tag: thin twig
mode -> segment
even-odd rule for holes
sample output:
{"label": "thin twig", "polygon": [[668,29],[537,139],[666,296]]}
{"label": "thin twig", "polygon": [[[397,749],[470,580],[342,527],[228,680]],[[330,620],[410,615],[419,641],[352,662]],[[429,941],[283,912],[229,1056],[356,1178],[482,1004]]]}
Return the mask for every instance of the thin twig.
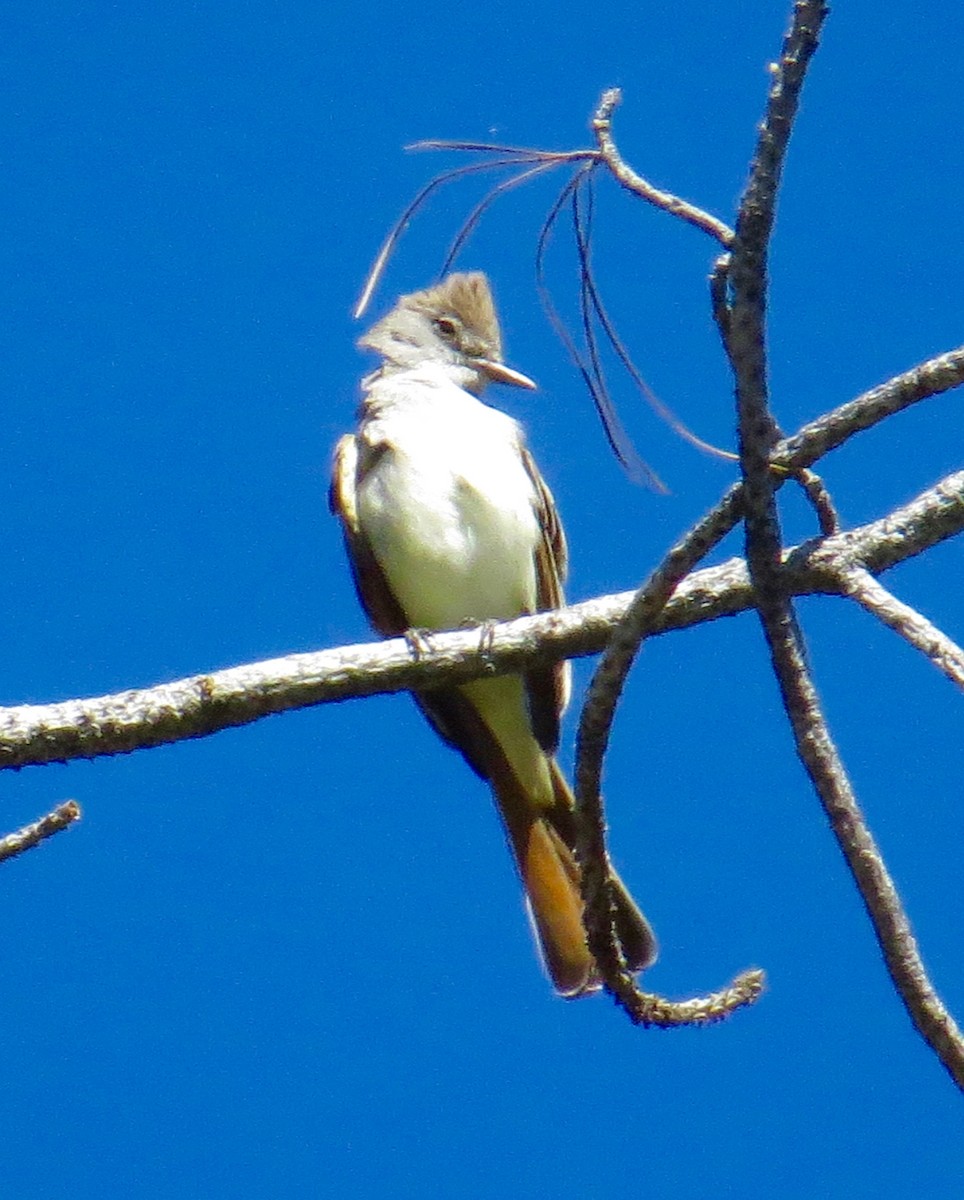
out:
{"label": "thin twig", "polygon": [[636,451],[604,389],[599,391],[591,366],[584,358],[564,321],[558,313],[545,278],[545,256],[553,229],[563,208],[593,167],[590,163],[576,171],[563,187],[544,221],[537,240],[535,260],[535,282],[541,305],[550,323],[582,377],[602,423],[605,434],[615,456],[630,477],[642,482],[650,482],[655,477]]}
{"label": "thin twig", "polygon": [[440,278],[446,275],[481,219],[495,201],[507,192],[535,177],[555,168],[556,162],[538,164],[494,186],[470,212],[457,233],[447,253],[439,272]]}
{"label": "thin twig", "polygon": [[394,248],[409,222],[435,191],[444,185],[457,179],[482,172],[517,166],[520,161],[526,161],[520,153],[519,157],[505,158],[469,164],[444,172],[430,180],[415,196],[392,227],[376,257],[370,270],[353,314],[357,320],[364,314]]}
{"label": "thin twig", "polygon": [[924,362],[822,415],[806,425],[796,434],[788,438],[774,457],[774,461],[783,466],[809,466],[856,434],[879,423],[884,419],[914,404],[960,386],[964,381],[964,345]]}
{"label": "thin twig", "polygon": [[[603,369],[593,321],[594,311],[598,311],[598,293],[594,285],[591,255],[594,198],[591,172],[587,172],[578,182],[571,195],[573,229],[580,269],[580,286],[579,290],[580,316],[588,357],[589,389],[611,446],[630,477],[662,494],[668,490],[655,472],[637,452],[613,405]],[[580,201],[583,191],[586,195],[585,205]]]}
{"label": "thin twig", "polygon": [[[705,453],[736,462],[737,455],[707,442],[691,431],[655,394],[640,373],[620,336],[603,302],[590,265],[588,237],[580,233],[578,221],[576,230],[581,270],[582,290],[616,355],[650,408],[680,437]],[[662,484],[657,490],[666,491]]]}
{"label": "thin twig", "polygon": [[723,222],[693,205],[669,193],[656,188],[630,168],[621,157],[612,136],[612,115],[622,98],[621,89],[613,88],[604,91],[593,117],[591,126],[595,134],[600,156],[621,185],[639,198],[683,220],[707,233],[727,249],[731,245],[734,235],[732,230]]}
{"label": "thin twig", "polygon": [[816,514],[821,532],[826,537],[832,536],[840,531],[840,520],[828,489],[820,476],[808,468],[800,468],[792,473],[792,478],[798,483],[810,502]]}
{"label": "thin twig", "polygon": [[37,846],[45,840],[64,830],[81,817],[80,805],[73,799],[63,803],[40,819],[0,838],[0,863],[7,861]]}
{"label": "thin twig", "polygon": [[706,1025],[724,1020],[739,1009],[751,1005],[761,997],[766,984],[765,973],[758,969],[751,969],[740,974],[725,988],[713,993],[683,1001],[671,1001],[659,995],[640,991],[635,985],[627,987],[623,979],[612,990],[615,999],[634,1023],[646,1027],[675,1028]]}
{"label": "thin twig", "polygon": [[852,599],[923,654],[955,685],[964,690],[964,650],[916,610],[900,601],[890,592],[866,569],[851,563],[840,571],[841,592]]}
{"label": "thin twig", "polygon": [[571,151],[552,151],[531,147],[521,147],[497,143],[465,141],[442,139],[424,139],[405,146],[406,151],[442,151],[475,152],[514,156],[543,161],[557,165],[587,161],[596,161],[601,157],[596,150],[586,149]]}

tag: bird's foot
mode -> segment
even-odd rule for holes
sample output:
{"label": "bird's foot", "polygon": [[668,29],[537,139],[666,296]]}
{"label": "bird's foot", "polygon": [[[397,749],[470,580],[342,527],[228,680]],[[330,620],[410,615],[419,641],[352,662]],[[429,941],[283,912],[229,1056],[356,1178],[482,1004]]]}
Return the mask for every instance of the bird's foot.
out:
{"label": "bird's foot", "polygon": [[422,657],[433,649],[431,639],[432,631],[424,628],[409,628],[403,635],[409,650],[410,654],[414,661],[420,661]]}
{"label": "bird's foot", "polygon": [[479,641],[478,650],[482,657],[487,670],[494,673],[495,667],[491,659],[494,643],[494,633],[497,622],[491,619],[481,620],[470,620],[462,621],[460,628],[479,630]]}

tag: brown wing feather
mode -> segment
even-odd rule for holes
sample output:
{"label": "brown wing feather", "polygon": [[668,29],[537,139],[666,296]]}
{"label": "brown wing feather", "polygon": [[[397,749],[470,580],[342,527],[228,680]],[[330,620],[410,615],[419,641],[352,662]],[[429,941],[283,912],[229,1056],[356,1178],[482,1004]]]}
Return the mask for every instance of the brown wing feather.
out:
{"label": "brown wing feather", "polygon": [[[536,512],[542,534],[535,556],[537,583],[537,605],[539,612],[557,608],[564,603],[563,586],[568,564],[567,545],[553,497],[528,450],[520,446],[522,460],[532,482],[536,498]],[[525,679],[530,717],[535,735],[541,747],[552,756],[558,747],[560,718],[568,701],[569,681],[569,664],[561,661],[547,667],[539,667],[525,673]]]}
{"label": "brown wing feather", "polygon": [[521,458],[532,482],[537,496],[537,511],[543,535],[540,554],[545,556],[545,570],[539,570],[539,599],[540,609],[559,607],[563,602],[563,586],[568,570],[568,548],[553,496],[541,475],[529,451],[524,447],[520,447]]}
{"label": "brown wing feather", "polygon": [[332,479],[329,491],[329,508],[340,520],[353,580],[360,601],[373,627],[385,637],[398,636],[410,629],[410,624],[389,585],[359,524],[356,505],[356,489],[366,470],[370,469],[374,460],[372,454],[359,453],[359,440],[351,434],[342,437],[336,446]]}

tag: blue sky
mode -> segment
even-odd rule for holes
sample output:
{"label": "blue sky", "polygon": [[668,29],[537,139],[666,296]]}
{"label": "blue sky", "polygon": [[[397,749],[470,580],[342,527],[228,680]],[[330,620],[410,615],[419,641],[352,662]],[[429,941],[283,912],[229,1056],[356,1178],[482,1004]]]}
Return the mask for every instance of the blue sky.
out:
{"label": "blue sky", "polygon": [[[756,623],[746,617],[660,640],[644,650],[619,713],[606,781],[614,856],[661,938],[651,987],[676,997],[715,988],[750,964],[767,969],[770,989],[760,1005],[711,1030],[635,1031],[604,997],[570,1005],[554,999],[535,962],[515,880],[486,792],[400,696],[324,707],[147,754],[11,773],[0,781],[5,830],[74,795],[85,808],[81,825],[4,870],[0,1189],[9,1197],[613,1196],[960,1196],[961,1099],[912,1029],[887,980],[864,913],[792,751]],[[331,445],[351,423],[362,359],[349,311],[383,233],[442,160],[400,151],[417,137],[491,138],[558,149],[587,144],[586,120],[604,86],[625,88],[615,132],[627,158],[654,181],[731,220],[788,9],[784,3],[508,6],[467,17],[449,5],[172,4],[10,5],[2,18],[2,303],[3,703],[92,695],[368,636],[324,501]],[[794,136],[774,244],[771,343],[775,411],[786,430],[962,339],[962,92],[948,62],[964,38],[962,13],[929,0],[912,8],[857,1],[833,11]],[[895,875],[938,990],[964,1013],[960,694],[892,635],[839,600],[801,604],[818,682],[862,801]],[[619,411],[672,493],[662,498],[630,484],[609,455],[589,402],[537,307],[531,268],[535,236],[556,185],[543,180],[494,209],[461,261],[490,273],[502,308],[509,361],[541,382],[539,393],[492,395],[524,423],[571,535],[573,600],[633,586],[728,484],[733,468],[690,451],[619,385]],[[596,265],[607,300],[653,389],[705,437],[732,445],[731,391],[705,301],[711,242],[604,183],[599,190]],[[824,474],[849,525],[875,518],[962,464],[961,394],[923,404],[827,459]],[[406,235],[375,304],[429,282],[478,189],[464,184],[437,199]],[[894,571],[888,583],[958,640],[964,636],[960,542]],[[563,230],[553,240],[552,277],[564,306],[575,275]],[[787,503],[790,534],[811,533],[805,512]],[[561,756],[571,766],[573,716]]]}

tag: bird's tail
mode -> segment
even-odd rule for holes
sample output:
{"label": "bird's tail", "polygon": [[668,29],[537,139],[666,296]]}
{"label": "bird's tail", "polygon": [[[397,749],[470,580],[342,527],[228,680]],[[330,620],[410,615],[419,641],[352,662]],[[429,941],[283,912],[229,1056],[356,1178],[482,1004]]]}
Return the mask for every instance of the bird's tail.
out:
{"label": "bird's tail", "polygon": [[[534,930],[546,968],[558,993],[567,997],[578,997],[600,988],[597,966],[587,947],[580,888],[581,872],[574,853],[575,831],[573,794],[554,759],[546,757],[553,791],[552,805],[538,804],[519,786],[512,772],[500,773],[491,782],[526,893]],[[637,971],[651,965],[656,956],[656,943],[651,928],[620,879],[613,874],[614,926],[630,970]]]}
{"label": "bird's tail", "polygon": [[[587,947],[580,887],[581,874],[575,854],[576,832],[574,796],[552,755],[540,746],[531,732],[520,692],[515,722],[511,686],[506,699],[505,678],[465,684],[462,688],[417,694],[415,698],[437,732],[463,756],[492,789],[526,894],[535,934],[547,970],[558,993],[573,998],[600,988],[597,966]],[[648,966],[656,959],[656,942],[650,926],[618,877],[613,874],[614,925],[627,965],[635,972]]]}

